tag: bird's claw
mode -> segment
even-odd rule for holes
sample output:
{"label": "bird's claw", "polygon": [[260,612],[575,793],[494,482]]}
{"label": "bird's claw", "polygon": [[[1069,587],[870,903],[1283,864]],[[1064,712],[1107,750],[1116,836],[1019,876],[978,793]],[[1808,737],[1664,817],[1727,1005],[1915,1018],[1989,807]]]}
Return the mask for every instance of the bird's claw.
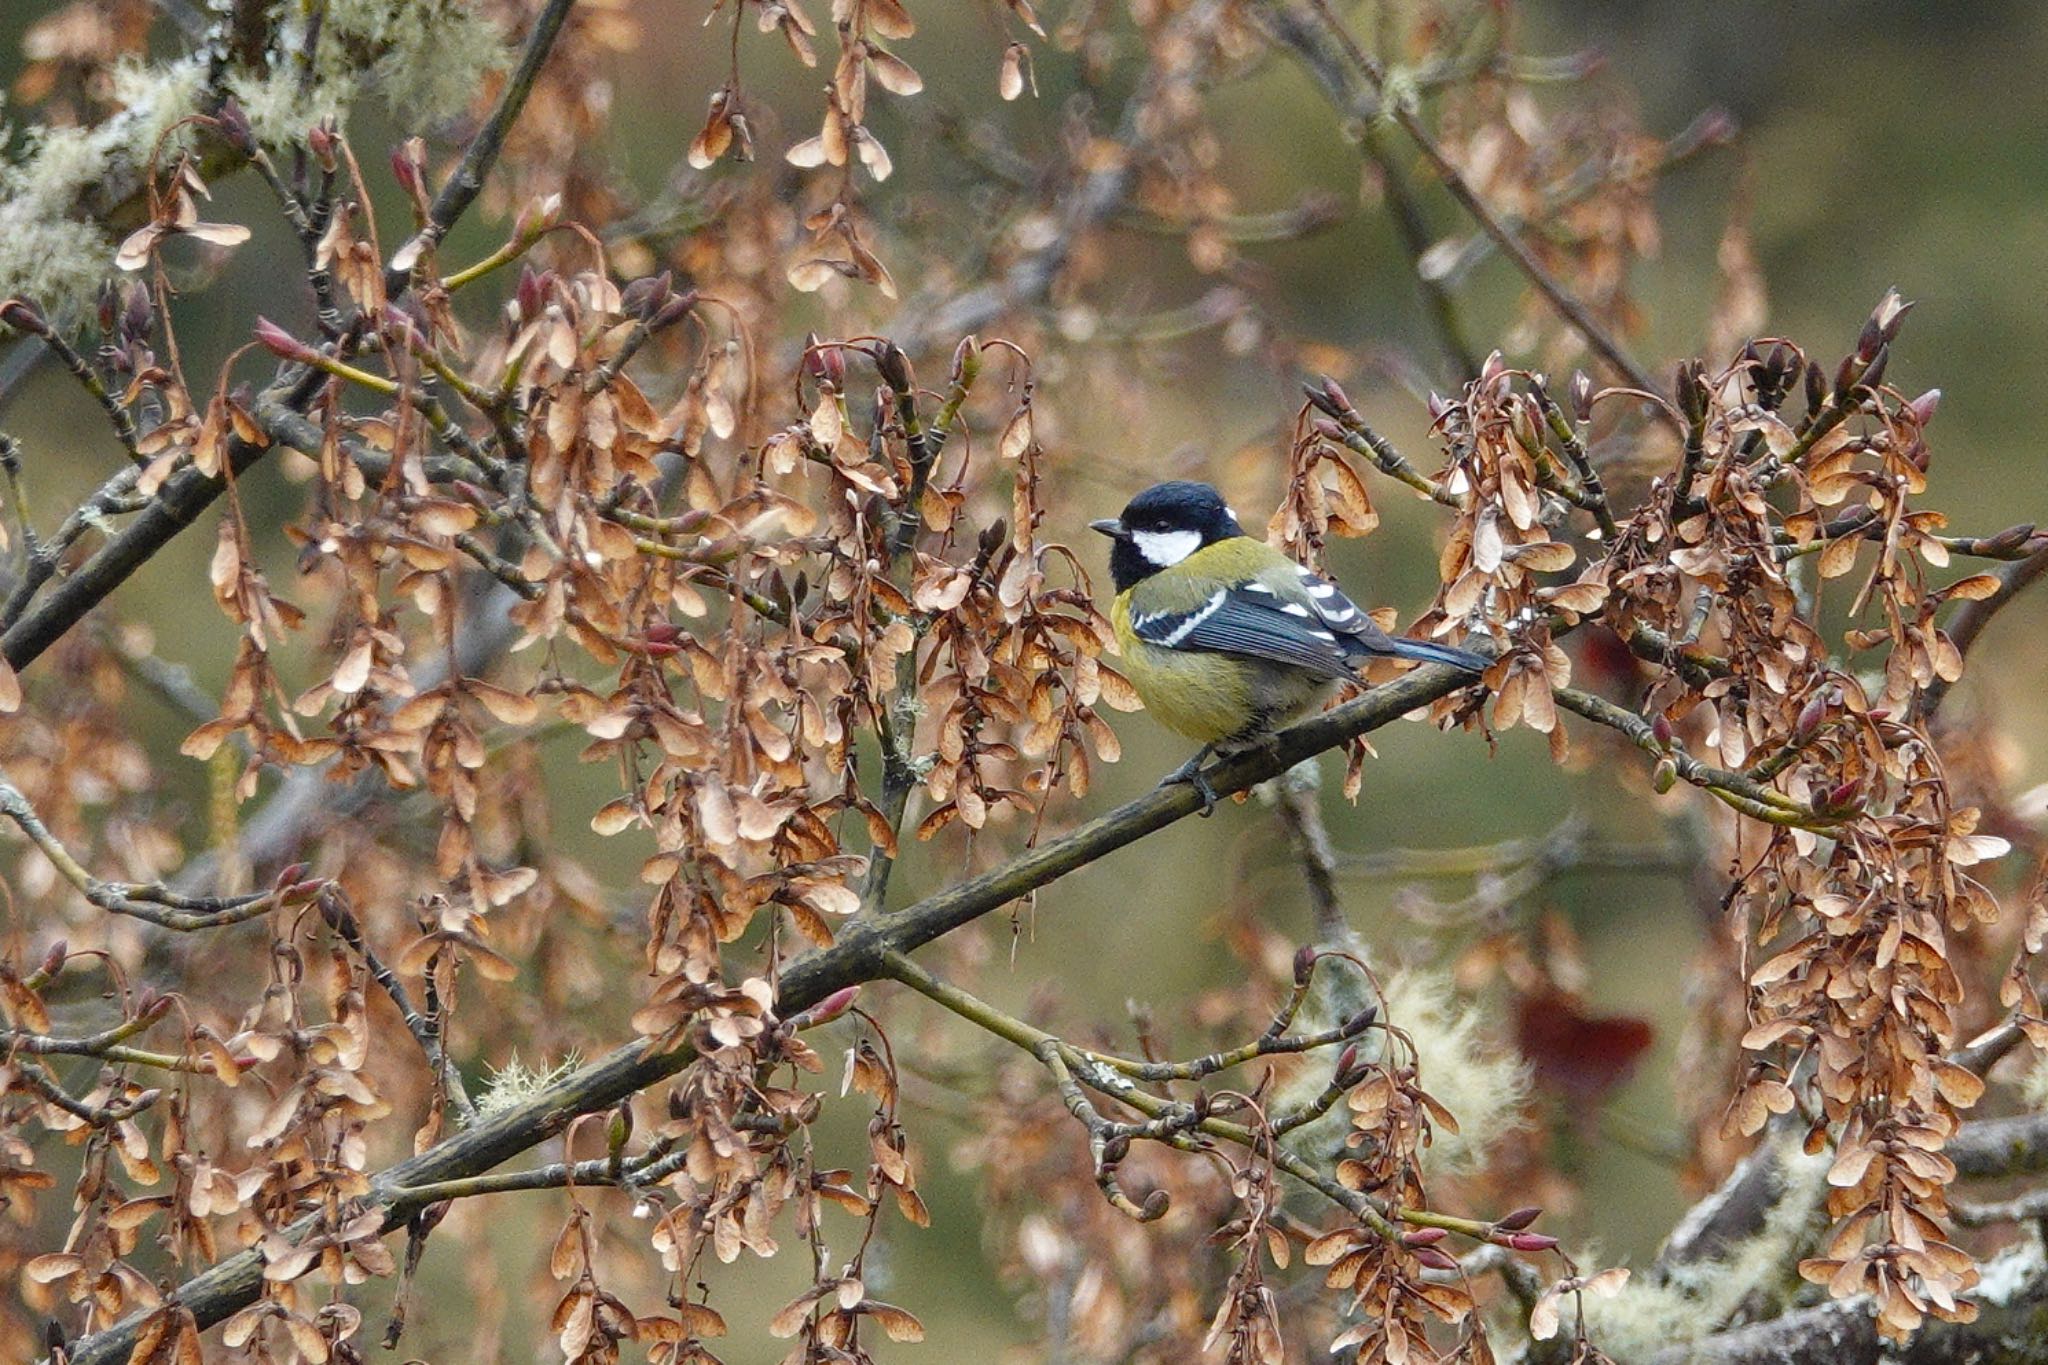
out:
{"label": "bird's claw", "polygon": [[1201,771],[1202,762],[1210,755],[1206,748],[1162,779],[1160,785],[1165,786],[1181,784],[1191,785],[1203,803],[1197,814],[1204,818],[1209,818],[1220,798]]}

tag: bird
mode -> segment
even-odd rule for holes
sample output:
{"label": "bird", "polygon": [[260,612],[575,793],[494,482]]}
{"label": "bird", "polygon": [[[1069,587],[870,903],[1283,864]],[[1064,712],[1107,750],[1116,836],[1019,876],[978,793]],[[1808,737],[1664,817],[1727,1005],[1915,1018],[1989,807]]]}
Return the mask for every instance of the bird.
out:
{"label": "bird", "polygon": [[1203,744],[1194,756],[1160,783],[1194,785],[1207,816],[1218,798],[1200,772],[1208,756],[1252,749],[1282,725],[1322,702],[1338,682],[1355,678],[1357,664],[1385,656],[1444,665],[1479,674],[1492,663],[1486,656],[1443,643],[1391,636],[1334,584],[1244,531],[1218,490],[1205,483],[1176,480],[1155,484],[1134,496],[1118,517],[1091,521],[1090,527],[1113,541],[1108,566],[1116,593],[1111,620],[1130,681],[1148,711],[1169,728]]}

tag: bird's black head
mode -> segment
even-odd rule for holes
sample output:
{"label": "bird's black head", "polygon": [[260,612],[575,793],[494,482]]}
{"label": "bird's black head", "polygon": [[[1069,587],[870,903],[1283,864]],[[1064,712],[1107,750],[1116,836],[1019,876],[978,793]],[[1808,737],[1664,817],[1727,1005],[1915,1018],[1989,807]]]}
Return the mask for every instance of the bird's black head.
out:
{"label": "bird's black head", "polygon": [[1132,498],[1119,518],[1093,521],[1091,527],[1114,540],[1110,561],[1112,578],[1119,594],[1147,576],[1172,566],[1206,545],[1245,534],[1219,493],[1208,484],[1179,480],[1156,484]]}

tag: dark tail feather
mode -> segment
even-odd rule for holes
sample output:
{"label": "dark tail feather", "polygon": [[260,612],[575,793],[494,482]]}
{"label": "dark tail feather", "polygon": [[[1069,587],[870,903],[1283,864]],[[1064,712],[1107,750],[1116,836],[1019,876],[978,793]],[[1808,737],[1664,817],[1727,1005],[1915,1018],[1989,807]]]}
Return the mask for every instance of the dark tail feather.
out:
{"label": "dark tail feather", "polygon": [[1431,663],[1443,664],[1472,673],[1483,672],[1493,661],[1482,655],[1442,643],[1392,636],[1385,651],[1396,657]]}

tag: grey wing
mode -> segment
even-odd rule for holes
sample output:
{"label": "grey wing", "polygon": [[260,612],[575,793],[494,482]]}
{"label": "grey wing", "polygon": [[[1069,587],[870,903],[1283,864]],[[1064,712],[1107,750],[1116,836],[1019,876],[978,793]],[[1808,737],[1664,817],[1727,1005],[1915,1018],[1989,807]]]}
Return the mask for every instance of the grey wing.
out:
{"label": "grey wing", "polygon": [[1333,679],[1353,676],[1347,660],[1362,652],[1355,640],[1341,636],[1318,613],[1305,604],[1285,601],[1258,585],[1221,589],[1190,611],[1133,617],[1132,630],[1140,639],[1158,647],[1184,651],[1224,653],[1288,664]]}
{"label": "grey wing", "polygon": [[[1337,637],[1338,646],[1348,660],[1372,656],[1405,656],[1404,641],[1398,641],[1380,627],[1337,586],[1305,567],[1296,568],[1311,620]],[[1259,592],[1267,591],[1259,584]]]}
{"label": "grey wing", "polygon": [[[1433,640],[1420,640],[1389,635],[1336,586],[1304,567],[1296,568],[1311,620],[1336,636],[1336,645],[1346,660],[1353,662],[1372,657],[1392,657],[1420,662],[1444,664],[1474,673],[1483,672],[1492,661],[1486,656]],[[1263,584],[1248,585],[1260,593],[1270,593]],[[1297,610],[1292,604],[1282,610]]]}

